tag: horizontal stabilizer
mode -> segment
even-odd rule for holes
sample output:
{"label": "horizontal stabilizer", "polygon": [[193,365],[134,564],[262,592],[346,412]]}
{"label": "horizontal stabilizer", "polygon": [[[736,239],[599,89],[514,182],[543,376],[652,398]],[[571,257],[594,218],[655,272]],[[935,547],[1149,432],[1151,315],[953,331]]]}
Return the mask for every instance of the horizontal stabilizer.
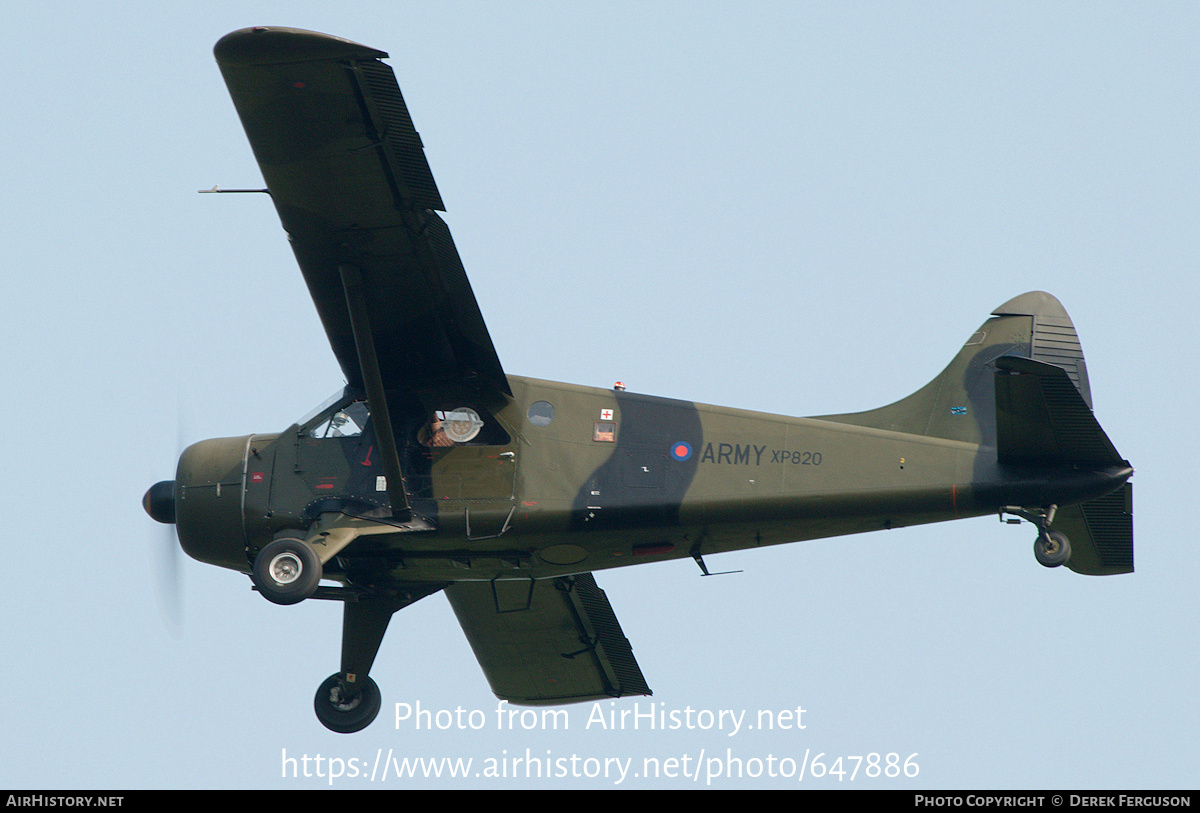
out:
{"label": "horizontal stabilizer", "polygon": [[496,697],[518,704],[543,705],[586,701],[629,695],[651,695],[650,691],[606,596],[589,573],[549,580],[526,579],[483,582],[455,582],[444,590]]}
{"label": "horizontal stabilizer", "polygon": [[998,462],[1004,465],[1027,465],[1032,466],[1065,465],[1092,466],[1127,465],[1100,426],[1067,372],[1059,366],[1017,356],[1004,356],[995,360],[996,437]]}
{"label": "horizontal stabilizer", "polygon": [[1052,527],[1069,537],[1072,551],[1066,566],[1076,572],[1086,575],[1110,575],[1134,572],[1133,549],[1132,484],[1127,482],[1124,487],[1104,497],[1078,505],[1058,508]]}

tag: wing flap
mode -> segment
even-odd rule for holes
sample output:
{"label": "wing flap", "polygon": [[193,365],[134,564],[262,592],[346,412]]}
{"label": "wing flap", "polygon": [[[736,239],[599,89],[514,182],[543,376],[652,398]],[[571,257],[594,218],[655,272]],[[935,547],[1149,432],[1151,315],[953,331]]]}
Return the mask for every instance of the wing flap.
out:
{"label": "wing flap", "polygon": [[651,695],[650,691],[603,590],[589,573],[549,580],[521,580],[455,583],[444,589],[494,693],[502,699],[525,706],[578,702],[629,695]]}
{"label": "wing flap", "polygon": [[434,211],[445,208],[391,68],[379,61],[386,53],[334,37],[288,29],[249,29],[229,34],[215,46],[216,57],[335,354],[351,387],[363,388],[363,377],[338,268],[352,265],[361,275],[384,389],[409,391],[465,383],[510,394],[509,387],[448,229]]}

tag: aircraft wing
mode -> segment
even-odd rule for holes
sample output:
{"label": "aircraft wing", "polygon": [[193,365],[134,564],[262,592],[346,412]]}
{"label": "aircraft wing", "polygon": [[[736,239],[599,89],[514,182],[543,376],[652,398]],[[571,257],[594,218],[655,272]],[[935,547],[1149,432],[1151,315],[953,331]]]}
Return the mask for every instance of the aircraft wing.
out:
{"label": "aircraft wing", "polygon": [[[444,207],[392,70],[380,60],[388,54],[350,41],[312,32],[279,28],[251,28],[231,33],[216,43],[215,55],[337,359],[351,387],[364,388],[364,373],[354,329],[371,336],[383,389],[408,391],[467,382],[508,393],[509,387],[447,227],[434,211]],[[344,269],[359,290],[353,294]]]}
{"label": "aircraft wing", "polygon": [[651,693],[604,593],[589,573],[549,580],[523,580],[480,582],[457,582],[444,589],[494,693],[500,698],[522,705],[545,705]]}

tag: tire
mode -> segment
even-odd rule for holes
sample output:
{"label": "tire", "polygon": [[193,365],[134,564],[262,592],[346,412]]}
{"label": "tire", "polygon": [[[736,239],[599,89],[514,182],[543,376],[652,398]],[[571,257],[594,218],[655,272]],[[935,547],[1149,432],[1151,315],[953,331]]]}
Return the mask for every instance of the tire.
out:
{"label": "tire", "polygon": [[326,728],[337,733],[354,733],[368,727],[381,709],[381,695],[375,682],[368,676],[355,686],[356,692],[347,697],[346,685],[339,672],[325,680],[318,689],[314,701],[314,708],[317,718]]}
{"label": "tire", "polygon": [[1039,564],[1049,568],[1059,567],[1067,562],[1071,555],[1071,548],[1069,540],[1064,534],[1054,531],[1049,531],[1039,535],[1034,545],[1034,551],[1035,557]]}
{"label": "tire", "polygon": [[280,605],[290,605],[302,601],[315,593],[322,575],[323,569],[319,559],[310,546],[301,539],[283,538],[274,541],[262,549],[255,560],[251,576],[256,587],[267,600]]}

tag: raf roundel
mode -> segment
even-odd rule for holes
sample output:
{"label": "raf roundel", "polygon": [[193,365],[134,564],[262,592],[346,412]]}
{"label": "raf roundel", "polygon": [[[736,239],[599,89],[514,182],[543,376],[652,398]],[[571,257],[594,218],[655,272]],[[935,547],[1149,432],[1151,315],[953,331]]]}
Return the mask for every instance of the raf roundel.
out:
{"label": "raf roundel", "polygon": [[673,458],[679,461],[685,461],[689,459],[693,452],[691,445],[685,441],[680,441],[673,444],[670,451]]}

